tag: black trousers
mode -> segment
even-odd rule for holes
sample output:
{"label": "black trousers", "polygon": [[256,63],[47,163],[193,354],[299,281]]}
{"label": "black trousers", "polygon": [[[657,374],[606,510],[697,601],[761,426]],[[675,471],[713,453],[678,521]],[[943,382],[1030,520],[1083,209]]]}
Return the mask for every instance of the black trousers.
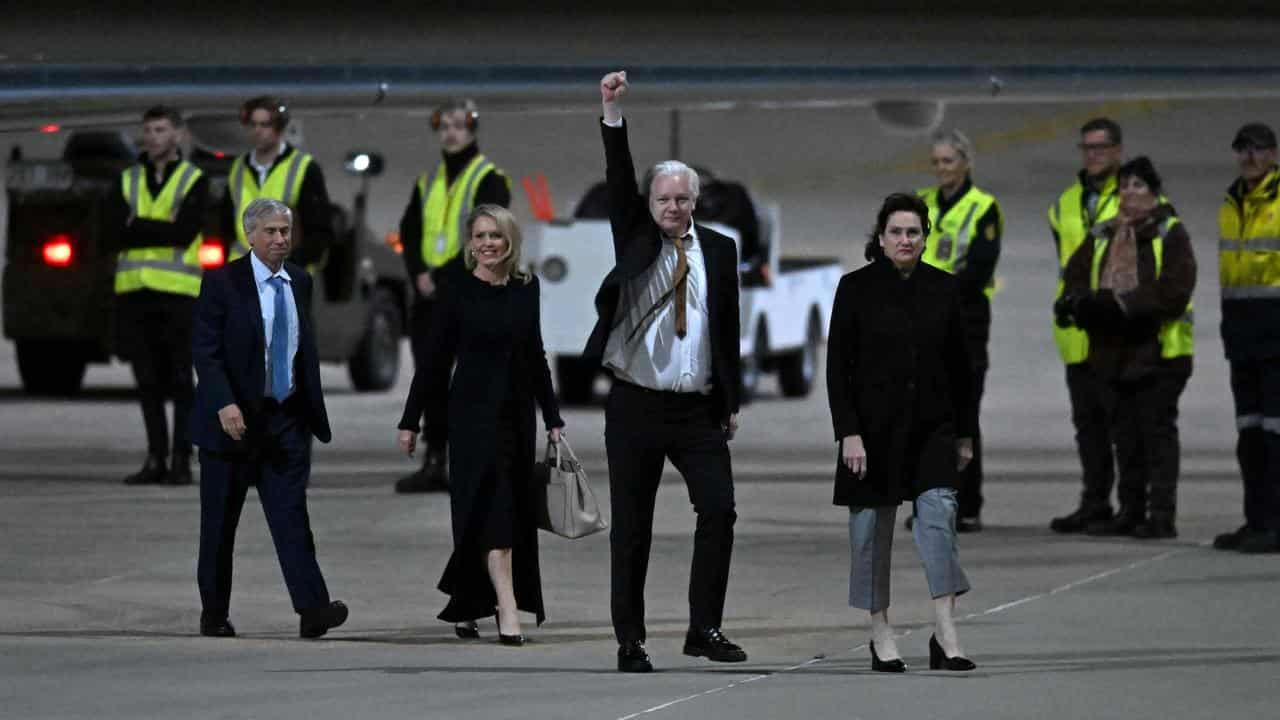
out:
{"label": "black trousers", "polygon": [[1280,531],[1280,357],[1247,361],[1237,361],[1230,364],[1231,385],[1235,406],[1238,431],[1237,454],[1244,486],[1244,514],[1249,528],[1256,530]]}
{"label": "black trousers", "polygon": [[199,454],[201,519],[198,565],[198,581],[204,616],[213,618],[226,617],[229,612],[235,535],[249,486],[256,486],[294,609],[300,613],[325,607],[331,602],[318,562],[306,504],[306,489],[310,471],[311,437],[293,404],[296,398],[290,397],[282,407],[269,398],[264,416],[256,421],[264,425],[247,454],[230,455],[201,450]]}
{"label": "black trousers", "polygon": [[731,464],[726,435],[710,398],[697,394],[656,392],[615,381],[606,404],[606,448],[610,473],[612,523],[611,534],[611,613],[618,642],[646,640],[644,591],[651,543],[655,501],[665,461],[669,459],[683,477],[697,517],[688,596],[691,626],[701,628],[721,626],[726,594],[736,518]]}
{"label": "black trousers", "polygon": [[1076,445],[1082,468],[1082,489],[1081,506],[1088,508],[1110,506],[1110,495],[1115,482],[1115,467],[1113,451],[1113,442],[1107,408],[1105,385],[1085,362],[1066,365],[1066,379],[1071,405],[1071,416],[1075,431]]}
{"label": "black trousers", "polygon": [[[188,425],[194,394],[191,343],[195,297],[144,289],[119,295],[117,299],[117,328],[120,355],[130,362],[137,386],[146,433],[149,454],[159,456],[191,454]],[[172,399],[174,406],[173,436],[171,446],[165,409],[166,399]]]}
{"label": "black trousers", "polygon": [[1176,513],[1176,499],[1180,462],[1180,446],[1177,425],[1178,401],[1190,375],[1183,369],[1160,369],[1139,379],[1108,382],[1106,398],[1119,468],[1119,483],[1117,493],[1121,507],[1141,515],[1149,510],[1150,517],[1173,520]]}
{"label": "black trousers", "polygon": [[[434,299],[422,297],[414,287],[414,302],[411,309],[410,318],[410,331],[411,347],[416,371],[421,372],[424,368],[431,351],[429,344],[430,326],[436,303]],[[444,447],[432,447],[428,445],[423,455],[424,465],[431,454],[438,454],[444,451]],[[424,442],[427,440],[424,434]]]}

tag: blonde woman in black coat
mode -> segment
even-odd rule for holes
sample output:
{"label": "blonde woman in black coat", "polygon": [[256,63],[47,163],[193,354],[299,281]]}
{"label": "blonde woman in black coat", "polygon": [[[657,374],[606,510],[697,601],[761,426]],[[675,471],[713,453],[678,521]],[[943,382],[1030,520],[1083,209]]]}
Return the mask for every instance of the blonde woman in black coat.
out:
{"label": "blonde woman in black coat", "polygon": [[835,504],[849,507],[851,552],[850,605],[870,612],[872,669],[899,673],[905,670],[888,617],[891,550],[897,506],[906,500],[915,503],[914,539],[923,562],[936,613],[935,632],[929,643],[931,669],[970,670],[976,666],[964,656],[953,620],[954,599],[971,588],[958,560],[956,541],[956,484],[960,473],[972,457],[972,433],[976,419],[971,388],[971,373],[959,316],[955,277],[919,261],[929,229],[927,205],[915,195],[893,194],[884,201],[867,248],[868,265],[843,277],[837,290],[828,343],[828,395],[839,454],[834,497]]}
{"label": "blonde woman in black coat", "polygon": [[500,643],[523,645],[518,609],[533,614],[540,625],[545,616],[540,580],[532,478],[536,439],[535,400],[551,439],[558,441],[564,424],[560,417],[541,338],[538,280],[520,270],[521,234],[512,214],[503,207],[484,204],[474,209],[467,220],[466,272],[441,285],[428,346],[431,350],[421,372],[415,374],[399,427],[399,447],[412,455],[424,410],[426,434],[432,447],[448,447],[454,551],[437,587],[451,597],[439,619],[454,623],[459,638],[479,638],[476,619],[497,615]]}

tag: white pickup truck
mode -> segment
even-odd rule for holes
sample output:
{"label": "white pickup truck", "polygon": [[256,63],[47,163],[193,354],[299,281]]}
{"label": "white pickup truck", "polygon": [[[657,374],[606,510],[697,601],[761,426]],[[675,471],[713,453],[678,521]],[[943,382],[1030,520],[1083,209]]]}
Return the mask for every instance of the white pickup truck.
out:
{"label": "white pickup truck", "polygon": [[[808,395],[819,368],[819,354],[826,338],[835,291],[843,272],[835,258],[781,258],[781,226],[778,206],[752,203],[741,186],[704,178],[695,220],[735,239],[740,254],[742,387],[744,401],[756,395],[766,374],[776,371],[782,396],[801,397]],[[594,297],[602,280],[615,263],[609,221],[605,219],[598,185],[583,198],[573,219],[557,219],[530,226],[524,252],[530,269],[541,278],[542,331],[547,353],[555,356],[556,381],[561,399],[566,404],[589,404],[593,399],[597,372],[588,369],[580,356],[596,320]],[[738,208],[726,213],[726,204]],[[743,223],[743,212],[751,213]]]}

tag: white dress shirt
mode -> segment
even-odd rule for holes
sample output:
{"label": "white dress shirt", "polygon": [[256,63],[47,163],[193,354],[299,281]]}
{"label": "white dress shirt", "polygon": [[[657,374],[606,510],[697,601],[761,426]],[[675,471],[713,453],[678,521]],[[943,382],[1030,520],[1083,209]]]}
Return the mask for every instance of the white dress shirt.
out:
{"label": "white dress shirt", "polygon": [[277,339],[273,337],[273,328],[275,317],[275,302],[276,288],[268,279],[278,275],[284,280],[283,288],[289,290],[285,294],[285,304],[289,337],[283,340],[288,344],[289,367],[288,371],[290,395],[296,387],[296,380],[294,376],[294,364],[299,345],[299,324],[298,313],[292,289],[292,280],[282,265],[278,273],[274,273],[254,253],[250,252],[250,258],[261,308],[265,336],[264,355],[265,379],[264,396],[270,396],[272,379],[271,348]]}
{"label": "white dress shirt", "polygon": [[251,151],[248,158],[248,164],[254,171],[257,177],[259,187],[261,188],[265,183],[268,175],[275,162],[285,153],[287,146],[286,141],[281,141],[278,147],[277,154],[271,163],[263,164],[258,162],[256,149]]}
{"label": "white dress shirt", "polygon": [[[692,223],[684,242],[688,268],[687,289],[686,335],[682,338],[677,336],[675,326],[675,309],[673,288],[678,257],[674,242],[665,237],[657,259],[648,270],[622,285],[615,322],[605,348],[604,365],[620,380],[659,391],[711,393],[711,358],[706,265],[695,228]],[[670,294],[657,310],[649,312],[664,296]]]}

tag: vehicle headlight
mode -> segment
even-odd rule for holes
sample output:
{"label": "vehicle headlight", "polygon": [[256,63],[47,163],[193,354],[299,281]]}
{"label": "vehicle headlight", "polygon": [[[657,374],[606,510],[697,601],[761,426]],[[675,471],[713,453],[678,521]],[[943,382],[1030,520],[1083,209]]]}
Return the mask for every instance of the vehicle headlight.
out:
{"label": "vehicle headlight", "polygon": [[557,256],[553,256],[542,262],[539,269],[539,273],[549,282],[561,282],[567,275],[567,262],[562,258]]}

